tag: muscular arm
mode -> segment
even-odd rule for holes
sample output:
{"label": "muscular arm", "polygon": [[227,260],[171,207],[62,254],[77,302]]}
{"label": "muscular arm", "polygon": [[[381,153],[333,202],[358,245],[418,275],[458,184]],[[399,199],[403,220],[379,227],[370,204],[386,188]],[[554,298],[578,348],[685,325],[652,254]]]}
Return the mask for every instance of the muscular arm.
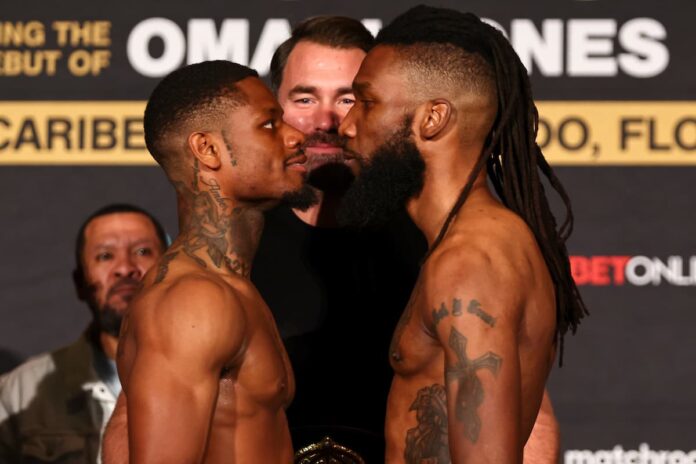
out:
{"label": "muscular arm", "polygon": [[102,446],[102,464],[128,464],[128,443],[127,436],[128,432],[126,410],[126,401],[122,392],[118,398],[112,415],[105,430]]}
{"label": "muscular arm", "polygon": [[545,390],[540,409],[530,436],[524,448],[524,464],[555,464],[559,462],[560,448],[560,437],[559,426],[555,416],[550,398],[547,391]]}
{"label": "muscular arm", "polygon": [[131,464],[176,463],[200,463],[205,455],[210,426],[217,398],[221,369],[239,354],[244,338],[244,318],[239,303],[230,290],[204,279],[188,279],[174,284],[157,303],[157,307],[147,308],[132,321],[137,352],[124,389],[127,398],[129,455]]}
{"label": "muscular arm", "polygon": [[509,282],[503,285],[500,278],[484,260],[462,264],[461,260],[440,260],[436,274],[438,280],[429,285],[426,299],[432,308],[432,329],[444,352],[444,385],[446,394],[449,447],[452,463],[521,463],[523,446],[521,435],[522,422],[521,381],[517,336],[519,327],[519,295]]}

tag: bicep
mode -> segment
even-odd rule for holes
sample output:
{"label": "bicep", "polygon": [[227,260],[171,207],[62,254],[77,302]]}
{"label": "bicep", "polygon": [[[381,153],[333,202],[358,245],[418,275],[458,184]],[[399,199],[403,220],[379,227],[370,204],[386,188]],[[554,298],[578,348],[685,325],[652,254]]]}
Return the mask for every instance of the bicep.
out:
{"label": "bicep", "polygon": [[515,327],[496,311],[475,299],[452,300],[451,310],[446,317],[442,311],[440,320],[436,324],[436,333],[445,353],[444,378],[447,395],[449,440],[453,462],[470,462],[478,457],[484,462],[519,462],[521,458],[521,445],[519,441],[521,422],[521,396],[520,371]]}
{"label": "bicep", "polygon": [[213,370],[205,372],[198,368],[188,369],[188,363],[180,362],[154,350],[143,350],[135,359],[130,373],[127,395],[129,453],[133,464],[157,462],[169,463],[180,462],[199,462],[203,455],[210,421],[217,393],[218,377]]}
{"label": "bicep", "polygon": [[547,390],[545,390],[541,405],[532,430],[530,435],[524,448],[524,464],[546,464],[558,462],[560,451],[560,437],[559,426],[553,410],[552,404]]}
{"label": "bicep", "polygon": [[128,442],[127,435],[128,431],[125,398],[122,392],[119,396],[113,413],[107,424],[104,434],[102,446],[102,464],[128,464]]}
{"label": "bicep", "polygon": [[199,293],[192,296],[190,291],[162,303],[157,309],[159,317],[137,322],[134,328],[135,345],[133,362],[124,386],[127,402],[131,463],[136,464],[141,462],[192,463],[199,462],[204,453],[209,429],[217,397],[221,369],[236,357],[243,344],[244,321],[238,306],[224,293],[215,293],[215,287],[209,288],[199,285],[193,289]]}

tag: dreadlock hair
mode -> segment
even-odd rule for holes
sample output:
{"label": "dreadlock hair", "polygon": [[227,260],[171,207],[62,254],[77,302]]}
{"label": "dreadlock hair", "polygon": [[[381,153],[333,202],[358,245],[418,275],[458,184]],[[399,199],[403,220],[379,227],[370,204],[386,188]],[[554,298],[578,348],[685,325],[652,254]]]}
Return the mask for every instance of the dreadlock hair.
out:
{"label": "dreadlock hair", "polygon": [[[557,319],[556,326],[556,340],[560,342],[559,364],[562,365],[564,336],[569,328],[574,334],[580,321],[588,312],[572,277],[567,251],[565,243],[573,228],[573,215],[568,195],[544,157],[536,141],[538,126],[538,113],[533,101],[531,86],[526,70],[509,42],[498,30],[483,22],[474,14],[420,5],[409,10],[395,19],[377,35],[376,44],[394,47],[401,58],[414,62],[431,76],[443,73],[445,81],[459,80],[461,87],[485,90],[490,87],[497,102],[497,114],[482,151],[459,196],[427,254],[425,260],[443,240],[451,223],[466,200],[476,179],[484,168],[502,203],[522,218],[531,229],[540,248],[555,287]],[[565,204],[566,216],[559,230],[550,208],[538,171],[544,175]],[[465,57],[461,59],[452,58],[453,45]],[[429,48],[429,54],[417,49],[425,45]],[[468,60],[473,66],[461,65]]]}
{"label": "dreadlock hair", "polygon": [[167,172],[178,163],[178,156],[171,143],[172,134],[176,134],[194,122],[201,122],[204,126],[221,117],[228,111],[248,103],[245,94],[234,84],[248,77],[258,77],[257,72],[245,66],[228,61],[219,60],[203,62],[186,66],[174,71],[165,77],[154,89],[146,106],[143,123],[146,146],[153,157]]}
{"label": "dreadlock hair", "polygon": [[359,48],[366,52],[372,47],[374,38],[361,22],[352,18],[340,16],[316,16],[303,21],[294,28],[290,37],[278,47],[272,58],[270,66],[271,82],[273,89],[276,93],[282,82],[284,70],[290,54],[296,45],[302,41],[312,42],[334,48],[341,49]]}

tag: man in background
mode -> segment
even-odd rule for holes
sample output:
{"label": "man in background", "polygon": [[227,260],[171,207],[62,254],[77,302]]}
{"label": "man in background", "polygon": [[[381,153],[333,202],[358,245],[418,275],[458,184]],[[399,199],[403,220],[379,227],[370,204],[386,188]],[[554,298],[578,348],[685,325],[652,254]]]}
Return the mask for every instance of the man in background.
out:
{"label": "man in background", "polygon": [[[271,82],[284,112],[284,120],[304,132],[309,182],[318,192],[321,202],[305,211],[278,208],[268,213],[252,276],[253,280],[272,308],[296,375],[297,389],[295,398],[287,412],[295,448],[319,441],[327,434],[342,444],[359,452],[369,462],[381,462],[384,457],[384,421],[387,396],[393,375],[388,359],[389,340],[418,275],[420,261],[426,250],[425,239],[404,211],[379,230],[359,230],[337,226],[336,211],[345,191],[352,183],[358,168],[356,161],[344,153],[338,127],[356,100],[351,85],[366,54],[373,45],[373,37],[358,20],[335,16],[318,16],[296,25],[291,37],[278,48],[271,62]],[[525,452],[527,462],[546,463],[556,462],[559,448],[558,429],[549,400],[545,397],[540,416]]]}
{"label": "man in background", "polygon": [[283,336],[295,373],[297,384],[296,396],[287,412],[296,449],[321,440],[326,435],[358,452],[370,463],[383,460],[383,430],[386,399],[392,375],[387,360],[389,336],[407,299],[418,270],[418,259],[425,250],[423,239],[405,215],[384,230],[366,231],[337,227],[335,212],[343,193],[351,183],[356,171],[355,163],[345,157],[337,130],[339,124],[354,102],[351,82],[374,38],[360,22],[350,18],[328,16],[309,19],[296,27],[291,38],[277,49],[271,64],[272,84],[284,113],[284,120],[304,132],[309,181],[319,194],[320,203],[304,212],[279,208],[268,213],[252,276],[261,293],[267,298]]}
{"label": "man in background", "polygon": [[70,458],[76,462],[93,463],[100,462],[99,450],[103,429],[111,414],[121,388],[114,362],[122,316],[145,274],[166,248],[167,236],[160,223],[149,213],[135,206],[115,203],[97,210],[80,227],[76,242],[76,267],[73,275],[79,299],[87,303],[94,317],[88,328],[78,340],[69,346],[34,357],[0,378],[0,462],[51,461]]}

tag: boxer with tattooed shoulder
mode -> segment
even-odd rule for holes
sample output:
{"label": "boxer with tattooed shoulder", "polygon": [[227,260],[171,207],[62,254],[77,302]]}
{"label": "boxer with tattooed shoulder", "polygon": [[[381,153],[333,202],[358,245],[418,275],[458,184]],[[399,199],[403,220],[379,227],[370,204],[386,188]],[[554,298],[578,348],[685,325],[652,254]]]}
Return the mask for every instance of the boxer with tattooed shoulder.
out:
{"label": "boxer with tattooed shoulder", "polygon": [[292,463],[293,451],[284,410],[294,395],[294,376],[270,310],[248,278],[263,224],[263,211],[282,201],[299,208],[306,208],[314,202],[314,192],[305,185],[304,154],[299,150],[304,138],[300,132],[283,123],[282,111],[272,94],[251,69],[230,62],[214,61],[191,65],[175,71],[160,82],[149,99],[144,118],[145,137],[148,148],[176,189],[181,233],[150,273],[144,278],[142,290],[133,301],[123,325],[117,360],[123,391],[107,431],[104,448],[104,463],[236,463],[245,462]]}
{"label": "boxer with tattooed shoulder", "polygon": [[[338,131],[348,138],[345,151],[362,166],[359,175],[344,196],[338,220],[359,225],[385,219],[405,204],[410,215],[427,240],[429,248],[410,299],[393,336],[390,355],[395,374],[389,395],[386,422],[386,462],[415,464],[476,463],[513,464],[523,461],[523,449],[537,416],[547,377],[567,329],[574,330],[586,311],[571,276],[565,241],[573,225],[568,197],[535,142],[537,118],[526,71],[505,36],[473,15],[420,5],[398,17],[380,32],[352,84],[356,101]],[[568,219],[558,231],[540,180],[542,172],[567,205]]]}

